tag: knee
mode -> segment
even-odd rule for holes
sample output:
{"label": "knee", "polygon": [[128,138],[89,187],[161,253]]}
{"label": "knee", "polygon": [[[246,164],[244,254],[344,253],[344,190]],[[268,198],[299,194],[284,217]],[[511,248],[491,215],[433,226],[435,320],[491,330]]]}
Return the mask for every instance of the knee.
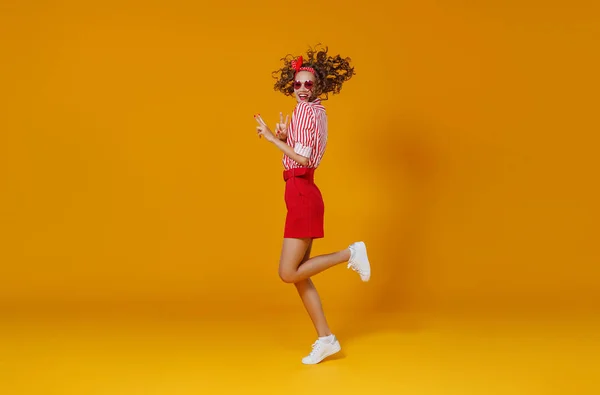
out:
{"label": "knee", "polygon": [[285,283],[294,283],[295,281],[295,273],[285,270],[280,270],[279,272],[279,276],[281,280]]}

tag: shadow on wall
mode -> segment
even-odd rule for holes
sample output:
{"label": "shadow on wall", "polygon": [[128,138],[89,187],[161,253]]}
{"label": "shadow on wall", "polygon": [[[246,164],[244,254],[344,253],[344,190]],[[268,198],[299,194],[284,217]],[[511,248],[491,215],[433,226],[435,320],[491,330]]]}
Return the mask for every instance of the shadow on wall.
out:
{"label": "shadow on wall", "polygon": [[[386,197],[381,207],[374,207],[362,224],[368,239],[369,256],[373,266],[373,276],[367,286],[369,290],[361,292],[362,297],[368,298],[363,304],[367,310],[359,312],[364,318],[357,324],[356,316],[338,324],[342,336],[346,338],[377,331],[415,331],[422,325],[417,315],[427,302],[422,291],[426,273],[424,259],[427,248],[428,227],[434,201],[438,195],[436,189],[440,183],[440,154],[436,149],[433,130],[422,123],[400,120],[380,129],[390,131],[385,138],[362,141],[360,146],[369,151],[365,157],[376,159],[366,163],[366,172],[377,178],[370,184],[381,191],[378,195]],[[376,319],[380,312],[382,317],[393,318],[380,320]]]}

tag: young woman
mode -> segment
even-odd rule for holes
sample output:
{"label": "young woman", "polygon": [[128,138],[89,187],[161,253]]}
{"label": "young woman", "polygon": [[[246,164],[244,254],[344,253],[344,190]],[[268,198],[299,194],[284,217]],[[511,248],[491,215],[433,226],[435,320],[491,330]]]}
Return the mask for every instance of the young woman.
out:
{"label": "young woman", "polygon": [[274,134],[259,115],[255,115],[258,136],[273,144],[283,152],[283,176],[285,183],[285,201],[287,209],[283,242],[279,265],[279,275],[284,282],[294,284],[315,327],[318,337],[309,355],[302,359],[303,364],[315,364],[341,350],[340,343],[328,326],[317,290],[311,280],[312,276],[341,263],[348,262],[348,267],[357,272],[363,281],[369,281],[371,270],[364,242],[351,243],[347,249],[310,258],[313,239],[324,238],[324,202],[320,191],[314,181],[314,174],[324,155],[328,134],[327,115],[321,99],[327,99],[329,93],[339,93],[343,83],[352,77],[354,70],[349,61],[339,56],[329,57],[326,48],[317,52],[309,48],[306,63],[302,57],[281,59],[285,62],[283,67],[273,73],[276,80],[275,89],[286,95],[295,97],[297,102],[288,128],[288,116],[284,121],[282,112]]}

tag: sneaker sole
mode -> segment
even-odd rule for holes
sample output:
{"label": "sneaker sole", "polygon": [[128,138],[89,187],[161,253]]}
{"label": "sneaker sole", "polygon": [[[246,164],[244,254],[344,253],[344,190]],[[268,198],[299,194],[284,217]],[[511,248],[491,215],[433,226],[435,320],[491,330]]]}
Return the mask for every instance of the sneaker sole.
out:
{"label": "sneaker sole", "polygon": [[303,360],[303,364],[307,365],[311,365],[320,363],[321,362],[325,359],[341,351],[341,346],[339,342],[340,341],[336,341],[332,350],[328,353],[324,354],[322,358],[314,362],[304,362]]}
{"label": "sneaker sole", "polygon": [[361,275],[361,279],[363,282],[367,282],[370,280],[371,272],[371,267],[367,252],[366,245],[364,242],[359,242],[356,244],[360,245],[361,249],[363,250],[365,259],[368,267],[368,275],[366,278],[362,278],[362,276]]}

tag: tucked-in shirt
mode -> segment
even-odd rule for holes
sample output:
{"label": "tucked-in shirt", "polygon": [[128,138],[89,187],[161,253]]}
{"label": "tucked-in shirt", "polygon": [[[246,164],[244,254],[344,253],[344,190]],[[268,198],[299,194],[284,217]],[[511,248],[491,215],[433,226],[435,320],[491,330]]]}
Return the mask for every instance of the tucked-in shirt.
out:
{"label": "tucked-in shirt", "polygon": [[[310,159],[306,167],[313,168],[318,168],[324,154],[327,142],[328,133],[327,128],[327,115],[324,107],[321,103],[321,99],[317,99],[312,102],[298,102],[293,112],[290,125],[288,129],[287,144],[293,148],[296,153]],[[284,154],[283,157],[283,165],[286,170],[293,168],[304,167]]]}

